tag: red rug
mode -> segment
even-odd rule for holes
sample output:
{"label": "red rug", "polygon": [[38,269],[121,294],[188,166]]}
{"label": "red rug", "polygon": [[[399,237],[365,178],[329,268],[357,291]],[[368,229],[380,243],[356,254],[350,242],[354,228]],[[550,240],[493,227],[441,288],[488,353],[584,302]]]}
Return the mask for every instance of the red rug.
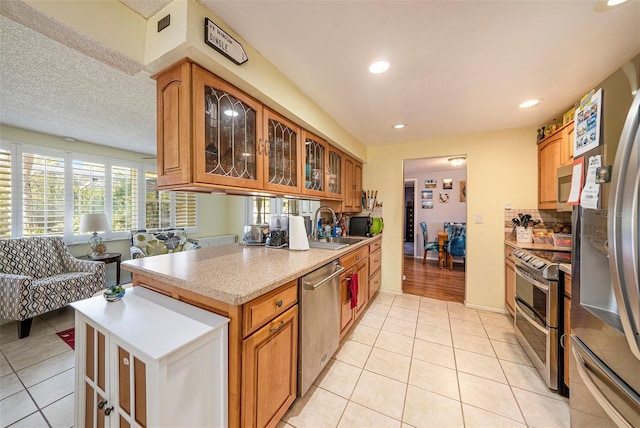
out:
{"label": "red rug", "polygon": [[76,329],[73,328],[66,330],[57,333],[58,336],[68,345],[73,349],[74,349],[75,334],[75,330]]}

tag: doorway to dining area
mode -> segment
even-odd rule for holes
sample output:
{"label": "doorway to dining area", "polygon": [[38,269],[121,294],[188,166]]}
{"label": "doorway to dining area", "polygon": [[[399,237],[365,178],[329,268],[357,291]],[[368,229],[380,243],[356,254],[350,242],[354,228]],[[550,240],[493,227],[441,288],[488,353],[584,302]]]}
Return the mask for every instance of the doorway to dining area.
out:
{"label": "doorway to dining area", "polygon": [[[447,301],[464,302],[466,277],[466,158],[463,154],[443,157],[404,160],[404,196],[405,213],[403,257],[403,292]],[[408,247],[413,247],[414,252],[408,251]],[[409,205],[414,209],[408,210]]]}

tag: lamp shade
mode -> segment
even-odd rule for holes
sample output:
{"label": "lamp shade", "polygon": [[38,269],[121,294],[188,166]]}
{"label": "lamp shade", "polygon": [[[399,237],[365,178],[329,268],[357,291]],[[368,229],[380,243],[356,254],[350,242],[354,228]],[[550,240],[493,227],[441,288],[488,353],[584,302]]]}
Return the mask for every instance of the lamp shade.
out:
{"label": "lamp shade", "polygon": [[80,233],[88,232],[92,232],[107,231],[110,227],[108,218],[105,213],[93,213],[89,214],[82,214],[80,220]]}

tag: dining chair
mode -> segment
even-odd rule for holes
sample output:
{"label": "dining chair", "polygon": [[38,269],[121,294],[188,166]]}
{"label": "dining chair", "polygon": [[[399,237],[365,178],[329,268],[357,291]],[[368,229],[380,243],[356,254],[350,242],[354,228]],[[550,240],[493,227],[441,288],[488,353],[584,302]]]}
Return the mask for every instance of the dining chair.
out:
{"label": "dining chair", "polygon": [[428,231],[427,226],[425,222],[420,222],[420,226],[422,230],[423,234],[424,249],[423,260],[423,264],[427,263],[426,262],[427,251],[439,251],[439,245],[437,241],[428,242]]}
{"label": "dining chair", "polygon": [[447,246],[446,244],[447,254],[447,258],[450,270],[453,268],[453,256],[462,257],[464,261],[466,254],[466,223],[450,223],[447,232],[449,236]]}

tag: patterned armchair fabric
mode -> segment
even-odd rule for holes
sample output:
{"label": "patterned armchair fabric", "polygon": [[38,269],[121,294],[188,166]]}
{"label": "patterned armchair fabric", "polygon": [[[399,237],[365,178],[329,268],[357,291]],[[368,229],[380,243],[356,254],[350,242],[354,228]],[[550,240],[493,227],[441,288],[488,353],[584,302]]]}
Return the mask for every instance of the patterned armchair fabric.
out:
{"label": "patterned armchair fabric", "polygon": [[69,251],[61,237],[31,237],[12,239],[0,239],[0,317],[29,323],[23,324],[24,332],[19,325],[20,338],[28,336],[30,327],[30,320],[35,316],[66,306],[72,302],[90,297],[105,287],[105,265],[101,262],[87,261],[76,259]]}
{"label": "patterned armchair fabric", "polygon": [[130,253],[131,251],[131,259],[143,258],[144,257],[190,250],[200,248],[197,244],[192,243],[187,240],[186,232],[182,229],[167,229],[165,230],[150,231],[144,230],[132,231],[131,244]]}

